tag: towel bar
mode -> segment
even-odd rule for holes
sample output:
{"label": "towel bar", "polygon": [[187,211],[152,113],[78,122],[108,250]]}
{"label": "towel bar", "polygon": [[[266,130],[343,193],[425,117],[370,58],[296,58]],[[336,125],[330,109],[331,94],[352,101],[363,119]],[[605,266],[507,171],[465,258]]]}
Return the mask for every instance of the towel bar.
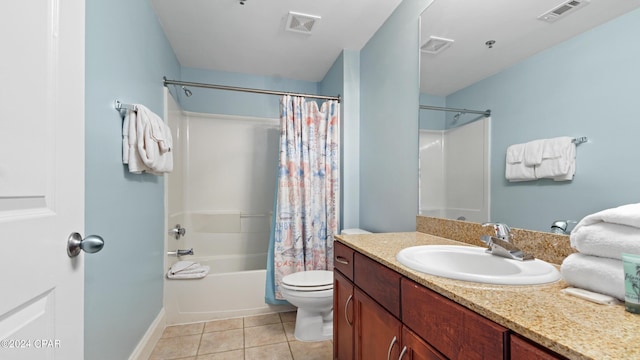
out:
{"label": "towel bar", "polygon": [[578,137],[573,139],[572,142],[578,145],[582,143],[584,143],[588,141],[588,138],[584,136],[582,137]]}
{"label": "towel bar", "polygon": [[122,103],[121,101],[117,100],[116,99],[114,103],[114,107],[117,111],[121,112],[123,110],[137,110],[136,106],[131,104]]}

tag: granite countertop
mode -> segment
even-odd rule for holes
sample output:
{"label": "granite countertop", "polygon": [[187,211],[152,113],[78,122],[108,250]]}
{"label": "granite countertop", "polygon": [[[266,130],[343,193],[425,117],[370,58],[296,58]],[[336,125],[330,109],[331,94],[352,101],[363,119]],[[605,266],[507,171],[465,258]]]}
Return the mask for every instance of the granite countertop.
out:
{"label": "granite countertop", "polygon": [[337,235],[336,240],[366,255],[405,276],[523,336],[571,359],[640,359],[640,315],[635,315],[625,311],[624,305],[600,305],[562,293],[560,290],[568,286],[563,280],[551,284],[526,286],[490,285],[449,279],[418,272],[402,265],[396,259],[396,254],[403,248],[419,245],[469,245],[464,243],[418,232],[386,233],[355,235]]}

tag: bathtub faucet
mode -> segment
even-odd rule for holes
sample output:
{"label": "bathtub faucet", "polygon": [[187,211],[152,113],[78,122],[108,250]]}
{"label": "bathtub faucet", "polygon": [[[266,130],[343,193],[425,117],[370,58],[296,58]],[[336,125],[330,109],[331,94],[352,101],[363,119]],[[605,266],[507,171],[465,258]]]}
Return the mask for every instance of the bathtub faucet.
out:
{"label": "bathtub faucet", "polygon": [[175,251],[168,251],[167,254],[168,255],[180,257],[181,256],[190,255],[194,255],[193,248],[189,248],[191,249],[179,249]]}

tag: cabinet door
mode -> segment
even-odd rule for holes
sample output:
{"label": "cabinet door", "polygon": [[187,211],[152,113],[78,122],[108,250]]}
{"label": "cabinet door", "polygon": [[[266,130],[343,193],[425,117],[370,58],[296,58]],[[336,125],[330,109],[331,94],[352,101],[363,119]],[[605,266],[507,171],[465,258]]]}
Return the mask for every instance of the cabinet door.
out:
{"label": "cabinet door", "polygon": [[511,343],[510,350],[511,360],[556,360],[565,359],[565,358],[548,350],[523,338],[512,333],[510,337]]}
{"label": "cabinet door", "polygon": [[377,303],[363,292],[356,287],[354,296],[355,306],[356,335],[355,350],[355,358],[363,360],[377,360],[398,359],[400,352],[401,331],[402,327],[400,321],[393,316]]}
{"label": "cabinet door", "polygon": [[403,354],[400,360],[445,360],[447,359],[417,335],[406,327],[403,327],[402,334],[403,349],[402,350]]}
{"label": "cabinet door", "polygon": [[333,323],[334,335],[333,339],[334,353],[334,359],[339,360],[352,360],[354,357],[354,308],[353,298],[354,294],[354,286],[349,280],[337,271],[334,271],[334,302]]}

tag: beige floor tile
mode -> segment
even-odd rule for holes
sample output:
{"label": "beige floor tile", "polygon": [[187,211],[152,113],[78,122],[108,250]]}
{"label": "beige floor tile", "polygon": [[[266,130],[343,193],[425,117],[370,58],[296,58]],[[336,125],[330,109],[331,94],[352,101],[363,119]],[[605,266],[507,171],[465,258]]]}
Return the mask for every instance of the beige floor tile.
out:
{"label": "beige floor tile", "polygon": [[290,348],[293,355],[293,360],[332,360],[333,356],[333,346],[331,341],[327,340],[328,341],[312,342],[308,342],[294,341],[289,343]]}
{"label": "beige floor tile", "polygon": [[244,329],[245,339],[245,347],[251,347],[279,343],[287,341],[282,324],[278,323],[279,324],[273,324],[246,328]]}
{"label": "beige floor tile", "polygon": [[165,338],[161,338],[156,345],[149,359],[154,360],[177,359],[196,355],[197,353],[201,335],[193,335]]}
{"label": "beige floor tile", "polygon": [[244,326],[245,328],[265,325],[281,323],[280,316],[276,313],[269,314],[259,315],[247,317],[244,318]]}
{"label": "beige floor tile", "polygon": [[244,350],[240,349],[242,350],[237,350],[225,352],[210,354],[203,355],[199,355],[196,360],[244,360]]}
{"label": "beige floor tile", "polygon": [[283,323],[288,322],[295,322],[297,313],[296,311],[292,311],[290,312],[283,312],[279,313],[280,318]]}
{"label": "beige floor tile", "polygon": [[255,347],[247,348],[245,350],[245,360],[292,360],[291,352],[287,343],[274,344]]}
{"label": "beige floor tile", "polygon": [[207,333],[203,333],[198,352],[199,357],[201,355],[242,349],[244,347],[243,330],[241,329],[236,329],[234,330],[229,330]]}
{"label": "beige floor tile", "polygon": [[205,324],[204,328],[204,332],[221,331],[226,330],[239,329],[243,329],[243,318],[232,318],[234,319],[229,319],[210,321]]}
{"label": "beige floor tile", "polygon": [[203,329],[203,323],[196,323],[192,324],[180,325],[175,325],[166,327],[162,334],[162,338],[166,338],[180,336],[192,335],[201,334]]}
{"label": "beige floor tile", "polygon": [[295,323],[293,322],[283,322],[283,325],[287,341],[295,341],[296,339],[294,335],[295,327]]}

